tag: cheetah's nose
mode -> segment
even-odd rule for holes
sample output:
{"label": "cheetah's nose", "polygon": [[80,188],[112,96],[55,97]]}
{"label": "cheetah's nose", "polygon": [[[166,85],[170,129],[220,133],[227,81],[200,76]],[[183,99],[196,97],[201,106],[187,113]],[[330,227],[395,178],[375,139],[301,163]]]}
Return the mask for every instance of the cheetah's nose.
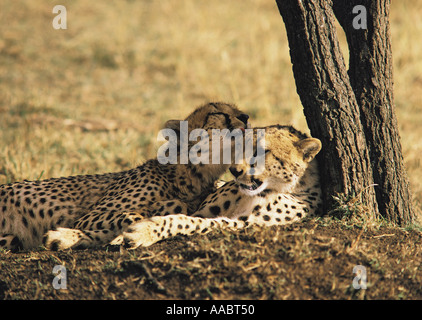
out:
{"label": "cheetah's nose", "polygon": [[250,117],[246,114],[242,114],[236,117],[238,118],[238,119],[242,121],[246,126],[249,118]]}
{"label": "cheetah's nose", "polygon": [[236,168],[232,167],[230,168],[229,169],[229,170],[235,178],[238,178],[243,172],[243,170],[238,171]]}

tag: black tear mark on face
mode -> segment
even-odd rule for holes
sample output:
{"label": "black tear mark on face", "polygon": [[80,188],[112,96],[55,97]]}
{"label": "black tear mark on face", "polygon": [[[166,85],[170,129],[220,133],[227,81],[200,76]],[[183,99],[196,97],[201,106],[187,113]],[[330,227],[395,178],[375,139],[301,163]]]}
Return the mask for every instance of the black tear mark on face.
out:
{"label": "black tear mark on face", "polygon": [[208,122],[210,116],[217,115],[223,115],[225,119],[225,126],[230,130],[234,129],[233,128],[230,118],[231,117],[227,114],[222,112],[214,112],[212,113],[208,113],[205,118],[203,127],[205,127]]}

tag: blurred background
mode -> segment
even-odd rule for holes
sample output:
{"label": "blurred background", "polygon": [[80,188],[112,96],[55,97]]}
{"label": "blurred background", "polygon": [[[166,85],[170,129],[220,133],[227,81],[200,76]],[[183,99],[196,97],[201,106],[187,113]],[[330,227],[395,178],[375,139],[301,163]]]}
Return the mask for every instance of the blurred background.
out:
{"label": "blurred background", "polygon": [[[15,0],[0,3],[0,184],[26,179],[30,180],[78,174],[99,173],[128,169],[156,156],[158,131],[166,120],[183,118],[197,106],[211,100],[233,102],[250,115],[253,125],[290,124],[304,131],[308,131],[293,77],[284,25],[274,0],[186,0],[136,1],[125,0],[89,1]],[[421,170],[422,140],[422,0],[393,0],[390,17],[394,63],[396,113],[398,118],[406,167],[408,171],[415,203],[420,212],[422,201],[422,174]],[[55,16],[52,12],[54,6],[61,4],[67,8],[67,30],[55,30],[51,24]],[[344,36],[338,28],[341,45],[347,61],[347,46]]]}

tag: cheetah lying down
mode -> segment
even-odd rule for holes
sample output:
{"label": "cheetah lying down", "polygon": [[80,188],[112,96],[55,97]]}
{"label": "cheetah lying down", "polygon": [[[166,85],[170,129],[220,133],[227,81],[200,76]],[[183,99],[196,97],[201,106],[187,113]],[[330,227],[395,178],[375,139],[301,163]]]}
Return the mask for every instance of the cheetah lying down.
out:
{"label": "cheetah lying down", "polygon": [[[127,247],[132,248],[151,245],[158,241],[180,234],[187,235],[204,234],[218,228],[223,229],[237,230],[251,224],[266,225],[279,225],[291,223],[301,219],[308,215],[314,215],[320,206],[320,195],[319,176],[317,162],[314,158],[321,149],[321,144],[318,139],[310,138],[289,126],[276,126],[265,127],[265,170],[258,174],[254,174],[255,168],[246,161],[242,164],[233,166],[229,169],[235,177],[234,181],[228,182],[206,198],[198,211],[191,216],[181,214],[177,215],[157,216],[132,224],[122,236],[116,239],[116,243],[124,241]],[[164,207],[158,209],[164,210]]]}
{"label": "cheetah lying down", "polygon": [[[50,179],[41,181],[27,181],[0,186],[0,248],[13,251],[38,247],[43,242],[47,248],[55,249],[91,247],[106,244],[127,230],[130,226],[138,223],[147,217],[172,214],[193,214],[208,194],[214,190],[214,182],[229,168],[230,164],[162,164],[155,158],[142,165],[127,171],[98,175],[85,175]],[[211,133],[212,129],[246,129],[248,116],[232,105],[224,103],[209,103],[197,109],[186,118],[189,133],[199,128]],[[167,122],[166,127],[177,132],[180,121],[172,120]]]}

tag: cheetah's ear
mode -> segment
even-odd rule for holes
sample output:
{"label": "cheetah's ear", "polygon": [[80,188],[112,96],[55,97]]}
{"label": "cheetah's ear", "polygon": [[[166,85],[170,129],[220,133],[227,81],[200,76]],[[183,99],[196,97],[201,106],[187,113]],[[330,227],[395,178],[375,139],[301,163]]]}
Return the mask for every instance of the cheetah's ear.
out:
{"label": "cheetah's ear", "polygon": [[178,132],[180,131],[180,121],[183,121],[181,120],[169,120],[165,123],[164,128],[165,129],[170,129],[174,130]]}
{"label": "cheetah's ear", "polygon": [[180,122],[183,120],[169,120],[165,123],[164,128],[165,129],[169,129],[173,130],[176,134],[179,140],[180,138]]}
{"label": "cheetah's ear", "polygon": [[303,139],[296,143],[297,148],[303,153],[303,159],[305,162],[309,162],[313,160],[316,155],[318,154],[321,149],[322,145],[319,139],[313,138],[305,138],[307,139]]}

